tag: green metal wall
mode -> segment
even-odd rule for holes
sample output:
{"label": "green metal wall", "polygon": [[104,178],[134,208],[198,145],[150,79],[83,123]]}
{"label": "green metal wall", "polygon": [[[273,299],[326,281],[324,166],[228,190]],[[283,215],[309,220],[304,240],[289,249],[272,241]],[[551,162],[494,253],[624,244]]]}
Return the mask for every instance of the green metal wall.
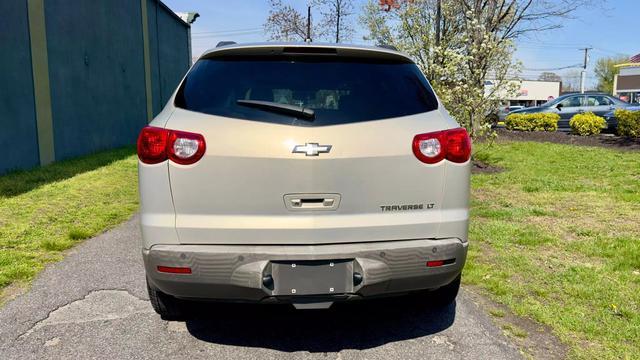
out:
{"label": "green metal wall", "polygon": [[67,158],[99,150],[133,143],[138,130],[146,124],[146,103],[142,38],[141,8],[139,2],[128,0],[94,1],[74,1],[74,6],[69,6],[69,0],[45,0],[45,8],[55,148],[56,160]]}
{"label": "green metal wall", "polygon": [[0,147],[4,153],[0,160],[0,173],[16,169],[33,167],[39,164],[38,146],[34,100],[28,18],[26,0],[1,0],[0,5],[0,14],[5,14],[0,22],[0,87]]}
{"label": "green metal wall", "polygon": [[[30,168],[42,162],[42,154],[60,160],[101,150],[135,143],[138,132],[162,108],[189,66],[188,41],[188,26],[158,0],[121,0],[99,1],[65,0],[1,0],[0,13],[13,14],[0,23],[0,50],[9,56],[0,57],[0,122],[9,132],[0,132],[0,144],[6,149],[16,134],[21,141],[13,147],[11,158],[0,158],[0,173],[17,168]],[[39,10],[44,14],[42,39],[46,38],[46,46],[34,47],[34,37],[29,34],[29,11]],[[39,119],[36,111],[49,103],[34,101],[34,88],[46,95],[50,95],[50,116]],[[48,59],[44,66],[32,67],[31,56],[32,49],[39,49]],[[38,135],[43,139],[53,139],[53,148],[38,146]],[[148,70],[151,91],[147,91],[146,80]],[[148,50],[149,66],[145,63],[145,46]],[[153,114],[146,113],[148,102]],[[45,77],[45,82],[33,81]],[[145,29],[149,34],[145,42]],[[142,26],[145,19],[148,27]],[[53,128],[47,130],[47,123]]]}
{"label": "green metal wall", "polygon": [[188,44],[188,32],[183,31],[184,26],[175,20],[162,3],[152,0],[147,0],[148,19],[149,25],[149,37],[151,61],[151,71],[153,78],[159,80],[152,83],[153,105],[153,113],[158,113],[164,106],[174,91],[177,85],[190,65],[191,61]]}

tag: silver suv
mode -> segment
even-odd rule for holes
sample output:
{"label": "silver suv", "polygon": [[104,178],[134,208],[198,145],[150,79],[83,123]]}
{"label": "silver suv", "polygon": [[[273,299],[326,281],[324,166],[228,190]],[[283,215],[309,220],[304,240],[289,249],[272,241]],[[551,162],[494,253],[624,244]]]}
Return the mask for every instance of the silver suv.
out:
{"label": "silver suv", "polygon": [[162,112],[139,134],[138,145],[143,253],[150,299],[156,311],[166,318],[181,317],[185,300],[209,300],[292,303],[296,308],[325,308],[338,301],[418,291],[444,304],[455,300],[468,248],[469,191],[471,142],[466,132],[449,116],[418,67],[405,55],[386,48],[350,46],[269,43],[248,45],[226,45],[206,52],[192,67]]}

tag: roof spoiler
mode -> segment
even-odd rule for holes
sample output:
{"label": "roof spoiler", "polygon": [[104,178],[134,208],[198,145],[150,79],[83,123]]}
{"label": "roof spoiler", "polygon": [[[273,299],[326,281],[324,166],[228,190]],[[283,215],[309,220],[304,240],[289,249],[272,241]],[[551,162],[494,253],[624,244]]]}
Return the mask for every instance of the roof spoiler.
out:
{"label": "roof spoiler", "polygon": [[203,59],[209,59],[217,57],[234,56],[296,56],[300,55],[321,56],[332,56],[348,58],[357,58],[382,59],[412,63],[414,63],[412,59],[407,55],[390,49],[377,46],[357,46],[325,44],[274,43],[276,42],[249,44],[235,44],[231,42],[224,41],[219,43],[217,47],[209,50],[200,57]]}
{"label": "roof spoiler", "polygon": [[238,44],[234,41],[221,41],[216,45],[216,49],[217,48],[224,46],[233,45]]}
{"label": "roof spoiler", "polygon": [[377,47],[386,49],[395,51],[399,51],[398,50],[395,46],[387,44],[378,44]]}

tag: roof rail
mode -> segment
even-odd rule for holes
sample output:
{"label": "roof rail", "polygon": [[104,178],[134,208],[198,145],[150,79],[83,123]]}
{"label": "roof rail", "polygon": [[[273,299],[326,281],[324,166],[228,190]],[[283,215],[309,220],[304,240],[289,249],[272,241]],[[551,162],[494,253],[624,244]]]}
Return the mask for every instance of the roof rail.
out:
{"label": "roof rail", "polygon": [[387,44],[378,44],[377,47],[391,50],[395,51],[399,51],[398,50],[395,46]]}
{"label": "roof rail", "polygon": [[216,48],[224,46],[233,45],[238,44],[234,41],[220,41],[216,46]]}

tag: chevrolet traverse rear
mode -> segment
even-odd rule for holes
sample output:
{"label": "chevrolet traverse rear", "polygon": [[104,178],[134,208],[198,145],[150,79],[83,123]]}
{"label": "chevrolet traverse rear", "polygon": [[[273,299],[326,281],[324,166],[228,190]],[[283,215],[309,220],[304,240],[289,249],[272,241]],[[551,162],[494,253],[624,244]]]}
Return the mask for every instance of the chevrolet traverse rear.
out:
{"label": "chevrolet traverse rear", "polygon": [[446,304],[454,300],[460,284],[460,275],[466,259],[471,145],[467,133],[451,118],[416,65],[405,55],[387,48],[334,45],[268,43],[264,44],[222,46],[206,52],[192,67],[162,112],[140,133],[138,144],[143,254],[150,298],[155,310],[165,318],[180,317],[185,300],[210,300],[290,303],[299,308],[325,308],[338,301],[425,290],[428,295]]}

